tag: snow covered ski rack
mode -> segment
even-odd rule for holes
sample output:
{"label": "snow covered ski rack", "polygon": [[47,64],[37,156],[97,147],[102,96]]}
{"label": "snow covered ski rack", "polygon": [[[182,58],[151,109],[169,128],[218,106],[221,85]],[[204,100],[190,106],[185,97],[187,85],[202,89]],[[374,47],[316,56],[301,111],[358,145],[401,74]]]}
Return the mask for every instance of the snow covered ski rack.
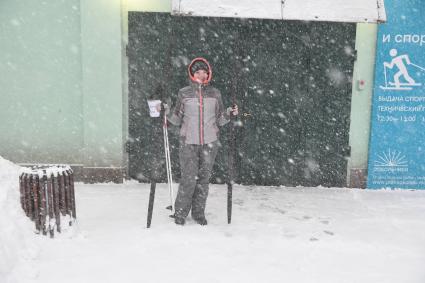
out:
{"label": "snow covered ski rack", "polygon": [[20,199],[21,205],[26,214],[35,224],[36,231],[45,235],[49,234],[51,238],[54,236],[54,230],[61,233],[61,222],[68,221],[69,227],[75,222],[76,216],[74,184],[73,170],[67,165],[40,165],[29,168],[22,168],[19,176],[20,192]]}

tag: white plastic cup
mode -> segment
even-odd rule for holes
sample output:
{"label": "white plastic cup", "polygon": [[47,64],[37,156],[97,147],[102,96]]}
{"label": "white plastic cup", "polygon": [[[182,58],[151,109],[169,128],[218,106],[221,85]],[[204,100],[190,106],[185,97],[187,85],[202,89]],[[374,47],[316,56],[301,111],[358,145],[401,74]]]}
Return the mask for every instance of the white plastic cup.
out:
{"label": "white plastic cup", "polygon": [[161,103],[161,100],[148,100],[149,111],[150,117],[160,117],[160,112],[158,110],[158,105],[162,104]]}

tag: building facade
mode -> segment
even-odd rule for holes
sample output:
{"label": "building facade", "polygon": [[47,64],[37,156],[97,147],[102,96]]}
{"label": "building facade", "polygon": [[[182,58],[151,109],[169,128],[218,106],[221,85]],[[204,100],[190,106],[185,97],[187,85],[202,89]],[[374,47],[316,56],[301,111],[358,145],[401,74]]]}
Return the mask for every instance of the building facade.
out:
{"label": "building facade", "polygon": [[[0,156],[22,165],[64,163],[72,165],[79,180],[87,182],[112,181],[121,182],[129,176],[129,165],[128,145],[132,138],[129,134],[130,113],[129,100],[129,62],[127,48],[129,41],[129,12],[171,13],[172,5],[170,0],[152,1],[114,0],[110,1],[90,0],[55,1],[49,0],[39,2],[5,0],[0,5],[1,30],[0,35],[0,74],[1,89],[0,98]],[[364,187],[366,173],[370,123],[370,115],[377,29],[377,23],[357,23],[355,27],[355,59],[352,73],[348,141],[345,186]]]}

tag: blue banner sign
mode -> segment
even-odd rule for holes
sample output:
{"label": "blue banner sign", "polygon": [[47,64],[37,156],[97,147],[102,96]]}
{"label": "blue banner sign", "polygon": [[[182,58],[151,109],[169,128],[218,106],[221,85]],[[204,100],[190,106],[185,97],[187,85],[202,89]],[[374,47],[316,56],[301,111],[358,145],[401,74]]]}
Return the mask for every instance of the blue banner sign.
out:
{"label": "blue banner sign", "polygon": [[372,189],[387,188],[414,189],[425,189],[425,0],[386,0],[385,5],[388,21],[384,24],[379,25],[375,71],[374,93],[372,103],[371,136],[369,148],[368,175],[367,187]]}

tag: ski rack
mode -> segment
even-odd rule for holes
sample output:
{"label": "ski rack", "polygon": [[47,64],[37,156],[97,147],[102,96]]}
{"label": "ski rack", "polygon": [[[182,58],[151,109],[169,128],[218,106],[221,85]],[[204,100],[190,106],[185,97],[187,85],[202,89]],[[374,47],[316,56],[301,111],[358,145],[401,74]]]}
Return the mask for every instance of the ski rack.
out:
{"label": "ski rack", "polygon": [[21,206],[26,214],[35,224],[35,228],[37,233],[45,235],[49,234],[52,239],[54,236],[54,230],[61,234],[61,218],[68,216],[68,225],[72,226],[76,219],[75,195],[73,170],[67,165],[38,165],[30,168],[26,167],[22,168],[19,175],[20,198]]}

